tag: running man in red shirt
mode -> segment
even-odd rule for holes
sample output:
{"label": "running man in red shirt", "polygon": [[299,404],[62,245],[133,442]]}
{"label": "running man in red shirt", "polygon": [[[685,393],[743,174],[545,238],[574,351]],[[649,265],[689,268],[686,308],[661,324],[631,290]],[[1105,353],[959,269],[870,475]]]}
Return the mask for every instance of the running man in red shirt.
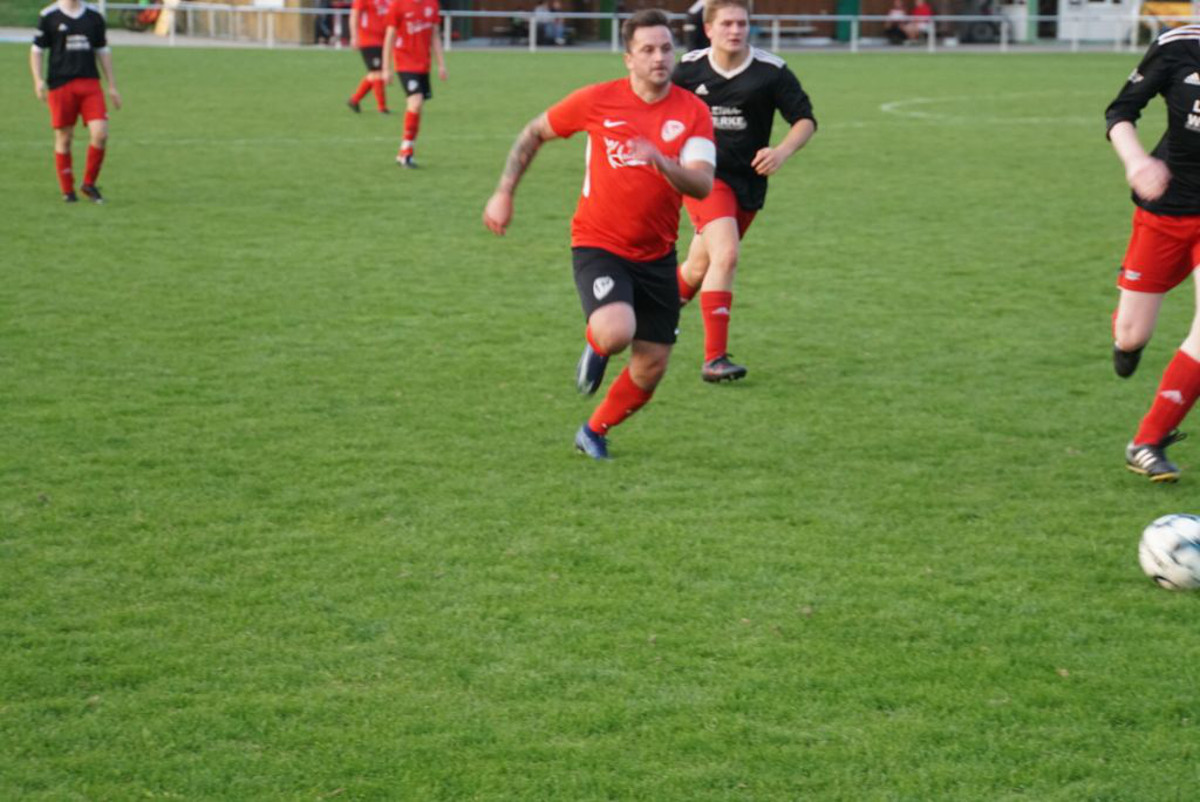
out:
{"label": "running man in red shirt", "polygon": [[420,125],[420,117],[424,101],[432,97],[430,80],[431,52],[437,62],[439,78],[444,82],[447,78],[443,49],[438,33],[441,17],[437,0],[393,0],[389,8],[386,24],[383,75],[385,82],[389,82],[394,69],[407,96],[403,138],[396,159],[397,164],[406,168],[416,168],[414,149]]}
{"label": "running man in red shirt", "polygon": [[[77,119],[82,116],[90,135],[85,174],[79,190],[96,204],[104,200],[96,184],[105,154],[108,134],[107,109],[99,78],[102,70],[114,108],[120,109],[121,99],[115,83],[111,53],[107,45],[104,17],[93,7],[77,0],[59,0],[41,11],[37,32],[31,49],[30,64],[36,97],[49,105],[54,138],[56,168],[64,202],[77,202],[72,163],[72,138]],[[49,50],[48,74],[43,79],[43,54]]]}
{"label": "running man in red shirt", "polygon": [[647,403],[665,373],[676,334],[680,311],[675,247],[682,195],[703,199],[711,191],[716,157],[711,113],[695,95],[671,84],[675,50],[665,13],[652,8],[636,12],[622,25],[628,78],[588,86],[573,93],[527,124],[511,150],[501,178],[483,213],[483,224],[497,235],[503,235],[512,218],[514,190],[543,142],[585,131],[588,138],[584,183],[572,224],[572,251],[575,282],[587,321],[586,344],[577,369],[576,384],[580,392],[591,396],[600,387],[609,357],[633,346],[628,364],[611,386],[605,398],[575,436],[575,449],[594,459],[608,459],[607,432]]}
{"label": "running man in red shirt", "polygon": [[379,113],[389,113],[386,102],[386,83],[383,77],[383,49],[388,0],[353,0],[350,17],[351,45],[361,53],[367,72],[356,91],[348,101],[349,108],[356,113],[362,112],[360,104],[367,93],[373,91]]}

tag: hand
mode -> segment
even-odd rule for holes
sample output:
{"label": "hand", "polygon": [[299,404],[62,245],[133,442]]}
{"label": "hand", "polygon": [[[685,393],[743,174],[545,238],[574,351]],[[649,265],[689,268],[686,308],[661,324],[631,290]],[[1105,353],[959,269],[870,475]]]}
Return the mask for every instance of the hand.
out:
{"label": "hand", "polygon": [[35,94],[38,100],[42,102],[46,102],[48,97],[48,91],[46,82],[43,80],[38,80],[35,84]]}
{"label": "hand", "polygon": [[783,164],[784,160],[776,150],[768,147],[759,149],[756,154],[751,165],[760,176],[769,176],[775,173]]}
{"label": "hand", "polygon": [[503,236],[512,217],[513,211],[513,203],[512,194],[497,190],[489,199],[483,213],[483,223],[491,231],[498,236]]}
{"label": "hand", "polygon": [[1160,198],[1164,194],[1171,179],[1171,174],[1165,163],[1158,159],[1148,156],[1131,164],[1126,171],[1127,182],[1137,196],[1147,201],[1154,201]]}
{"label": "hand", "polygon": [[384,68],[381,72],[381,79],[385,86],[390,86],[391,82],[392,84],[393,75],[392,71]]}
{"label": "hand", "polygon": [[627,141],[628,153],[628,158],[633,161],[652,165],[658,167],[661,161],[665,158],[653,143],[642,137],[637,137]]}
{"label": "hand", "polygon": [[444,65],[439,65],[438,71],[439,79],[442,81],[446,81],[448,76],[446,68]]}
{"label": "hand", "polygon": [[119,110],[122,106],[122,101],[121,96],[117,89],[109,86],[108,90],[108,94],[115,110]]}

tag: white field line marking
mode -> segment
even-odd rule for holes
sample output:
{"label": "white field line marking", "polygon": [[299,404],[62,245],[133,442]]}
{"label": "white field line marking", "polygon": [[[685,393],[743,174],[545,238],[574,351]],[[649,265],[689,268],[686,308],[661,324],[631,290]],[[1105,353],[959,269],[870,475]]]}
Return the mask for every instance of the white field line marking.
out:
{"label": "white field line marking", "polygon": [[[999,99],[1007,100],[1049,95],[1062,98],[1065,93],[1054,91],[1035,91],[981,95],[968,95],[937,97],[920,97],[897,100],[881,104],[879,110],[883,113],[907,119],[941,123],[962,123],[996,125],[1002,124],[1021,125],[1087,124],[1099,126],[1103,124],[1103,112],[1100,108],[1095,115],[1087,117],[1069,116],[1035,116],[1021,117],[965,114],[950,114],[925,108],[936,104]],[[1090,97],[1091,93],[1075,92],[1076,96],[1085,95]]]}

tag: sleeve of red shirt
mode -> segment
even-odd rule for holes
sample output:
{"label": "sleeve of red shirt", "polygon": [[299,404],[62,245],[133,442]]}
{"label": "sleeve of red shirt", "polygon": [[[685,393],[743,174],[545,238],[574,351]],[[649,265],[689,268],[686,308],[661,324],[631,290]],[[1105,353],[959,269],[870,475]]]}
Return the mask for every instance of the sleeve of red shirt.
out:
{"label": "sleeve of red shirt", "polygon": [[546,113],[550,126],[559,137],[567,138],[580,131],[585,130],[591,105],[591,97],[593,93],[593,87],[586,87],[572,93],[562,100],[548,109]]}
{"label": "sleeve of red shirt", "polygon": [[435,10],[434,19],[433,21],[435,25],[440,25],[442,22],[442,17],[440,13],[440,5],[436,4],[434,6]]}
{"label": "sleeve of red shirt", "polygon": [[399,30],[402,26],[403,14],[403,0],[392,0],[389,5],[384,21],[386,27],[394,27]]}

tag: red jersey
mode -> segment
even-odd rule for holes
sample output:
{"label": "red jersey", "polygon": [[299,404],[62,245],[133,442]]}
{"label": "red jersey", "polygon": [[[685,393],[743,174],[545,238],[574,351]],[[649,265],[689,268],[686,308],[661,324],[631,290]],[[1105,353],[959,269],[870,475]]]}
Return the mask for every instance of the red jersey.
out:
{"label": "red jersey", "polygon": [[359,12],[358,21],[357,39],[359,48],[380,47],[384,44],[384,38],[387,22],[388,4],[387,0],[353,0],[352,11]]}
{"label": "red jersey", "polygon": [[585,181],[572,223],[572,247],[599,247],[630,260],[641,262],[655,261],[669,253],[677,239],[681,194],[650,164],[630,158],[628,141],[639,136],[652,142],[665,157],[683,162],[704,161],[715,165],[716,155],[711,112],[705,103],[690,92],[673,85],[663,100],[648,104],[634,93],[629,77],[593,85],[574,92],[547,111],[548,122],[556,134],[566,138],[582,130],[588,134]]}
{"label": "red jersey", "polygon": [[387,26],[396,28],[394,51],[396,72],[430,73],[432,41],[437,34],[441,19],[438,0],[393,0],[388,10]]}

